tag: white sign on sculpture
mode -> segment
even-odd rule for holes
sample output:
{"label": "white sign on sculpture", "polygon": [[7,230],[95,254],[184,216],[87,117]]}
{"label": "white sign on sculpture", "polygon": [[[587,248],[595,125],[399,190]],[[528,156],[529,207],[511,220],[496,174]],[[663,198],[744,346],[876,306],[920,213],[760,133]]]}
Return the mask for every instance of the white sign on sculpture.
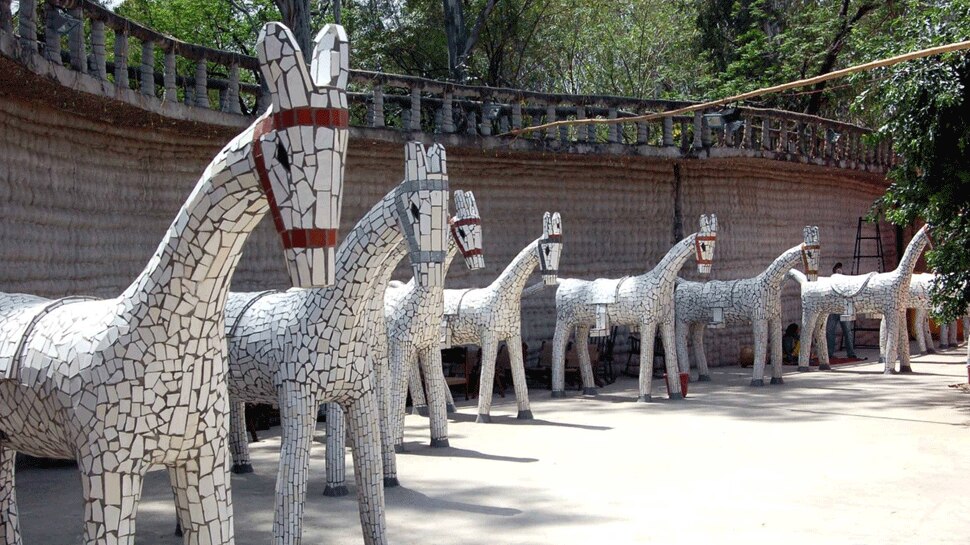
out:
{"label": "white sign on sculpture", "polygon": [[76,459],[82,475],[85,544],[132,545],[143,476],[152,465],[164,465],[169,469],[185,543],[229,544],[234,542],[228,459],[228,402],[226,379],[224,304],[242,245],[262,216],[270,211],[282,239],[291,279],[296,286],[322,286],[333,279],[333,244],[339,219],[348,113],[344,90],[347,81],[332,71],[331,57],[346,58],[348,45],[342,28],[330,25],[317,36],[312,65],[307,67],[290,31],[280,24],[266,24],[256,41],[260,67],[272,97],[272,108],[232,141],[210,163],[143,272],[119,297],[107,300],[48,300],[24,294],[0,294],[0,527],[5,545],[20,544],[14,489],[14,452],[19,451],[39,456]]}
{"label": "white sign on sculpture", "polygon": [[661,328],[671,400],[682,398],[674,340],[674,291],[677,275],[690,256],[694,256],[700,273],[710,273],[716,240],[717,220],[713,214],[700,216],[700,230],[678,242],[650,272],[637,276],[593,281],[562,279],[556,296],[557,318],[553,348],[552,397],[564,397],[564,358],[569,334],[575,327],[575,340],[585,396],[596,394],[591,364],[586,346],[593,326],[602,331],[608,331],[611,325],[635,326],[639,328],[641,340],[639,383],[639,401],[651,401],[652,366],[656,328]]}
{"label": "white sign on sculpture", "polygon": [[687,346],[689,332],[691,338],[700,381],[711,380],[704,350],[704,329],[707,324],[751,323],[754,331],[754,367],[751,386],[763,386],[766,355],[770,338],[772,371],[771,384],[783,384],[781,287],[789,270],[801,264],[809,280],[813,281],[817,278],[820,252],[818,227],[805,227],[803,243],[788,249],[777,258],[760,274],[752,278],[724,281],[692,282],[678,279],[675,295],[677,357],[681,372],[689,372],[690,361]]}
{"label": "white sign on sculpture", "polygon": [[885,364],[884,373],[889,374],[895,372],[895,360],[900,358],[900,372],[910,372],[908,334],[906,330],[905,310],[908,303],[911,275],[918,258],[929,241],[929,227],[924,225],[914,236],[907,247],[896,269],[885,273],[871,273],[867,275],[834,275],[830,277],[821,277],[815,282],[808,282],[805,275],[794,269],[788,273],[801,284],[802,320],[798,371],[809,371],[809,360],[813,336],[817,343],[817,351],[820,370],[831,369],[824,334],[825,320],[820,318],[830,314],[841,314],[844,321],[853,320],[856,313],[869,313],[882,315],[883,319],[880,334],[880,352]]}
{"label": "white sign on sculpture", "polygon": [[[268,294],[231,294],[226,319],[232,333],[229,340],[230,360],[230,392],[240,423],[244,417],[242,402],[273,403],[280,407],[282,442],[277,482],[274,536],[276,544],[299,542],[309,469],[309,455],[318,406],[331,401],[328,419],[339,420],[346,416],[356,468],[357,492],[364,538],[368,545],[386,543],[379,410],[375,375],[369,353],[372,298],[382,296],[387,285],[375,285],[387,267],[397,265],[387,258],[404,239],[415,276],[421,286],[441,285],[446,243],[448,185],[439,169],[444,164],[436,159],[444,149],[436,145],[428,155],[420,142],[406,145],[406,177],[358,222],[337,250],[336,284],[326,289],[297,290]],[[244,436],[234,441],[236,464],[248,464],[248,449]],[[244,434],[245,427],[241,422],[233,431]]]}

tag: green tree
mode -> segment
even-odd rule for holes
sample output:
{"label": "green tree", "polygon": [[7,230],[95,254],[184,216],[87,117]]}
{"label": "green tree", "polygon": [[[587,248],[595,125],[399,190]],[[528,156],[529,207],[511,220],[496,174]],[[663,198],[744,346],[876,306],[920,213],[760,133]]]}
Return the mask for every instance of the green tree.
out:
{"label": "green tree", "polygon": [[[859,102],[881,108],[886,123],[880,130],[882,137],[891,137],[896,151],[900,157],[899,164],[889,172],[891,186],[879,203],[889,220],[899,225],[909,225],[920,219],[931,224],[934,247],[927,254],[928,266],[941,276],[931,293],[934,301],[942,310],[941,317],[948,321],[965,313],[970,303],[970,55],[963,52],[901,64],[887,71],[884,83]],[[877,54],[883,56],[965,40],[970,32],[970,0],[913,0],[906,4],[905,13],[894,26],[891,39],[883,38]]]}

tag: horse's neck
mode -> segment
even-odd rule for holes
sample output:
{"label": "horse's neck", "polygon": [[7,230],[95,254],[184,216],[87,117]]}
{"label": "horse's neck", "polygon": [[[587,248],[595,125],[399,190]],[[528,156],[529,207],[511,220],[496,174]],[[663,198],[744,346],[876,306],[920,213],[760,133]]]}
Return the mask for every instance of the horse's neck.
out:
{"label": "horse's neck", "polygon": [[910,277],[918,259],[928,242],[928,234],[926,228],[921,228],[912,239],[904,252],[903,256],[894,272],[901,279]]}
{"label": "horse's neck", "polygon": [[536,248],[540,239],[536,239],[523,248],[490,286],[490,289],[501,296],[520,297],[525,284],[539,262]]}
{"label": "horse's neck", "polygon": [[769,287],[774,288],[778,288],[784,280],[789,270],[796,267],[801,257],[801,244],[787,250],[773,261],[762,273],[757,276],[759,280],[766,281]]}
{"label": "horse's neck", "polygon": [[352,307],[354,313],[359,314],[367,308],[366,304],[371,297],[379,297],[383,301],[383,295],[391,276],[399,261],[396,256],[403,237],[392,215],[387,211],[391,209],[394,196],[393,190],[373,207],[353,228],[338,248],[336,255],[336,282],[330,290],[314,290],[315,296],[308,299],[308,304],[315,305],[320,304],[319,297],[331,297],[336,293]]}
{"label": "horse's neck", "polygon": [[689,257],[693,255],[696,233],[682,240],[672,247],[658,264],[654,268],[648,275],[659,277],[662,283],[667,283],[672,284]]}
{"label": "horse's neck", "polygon": [[[268,202],[260,189],[251,158],[252,127],[232,141],[213,159],[167,231],[145,269],[123,293],[122,298],[130,302],[132,316],[141,317],[158,312],[184,316],[188,313],[201,319],[221,319],[232,273],[239,260],[243,243],[268,209]],[[228,164],[248,160],[249,169],[238,175],[230,172]],[[158,309],[149,314],[147,309]]]}

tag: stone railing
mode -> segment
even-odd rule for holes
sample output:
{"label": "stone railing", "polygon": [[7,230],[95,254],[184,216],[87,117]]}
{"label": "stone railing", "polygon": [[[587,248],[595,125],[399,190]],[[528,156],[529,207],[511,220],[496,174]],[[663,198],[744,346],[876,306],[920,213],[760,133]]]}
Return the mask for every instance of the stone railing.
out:
{"label": "stone railing", "polygon": [[[741,107],[725,111],[704,111],[685,116],[670,116],[648,122],[623,120],[644,114],[678,108],[691,103],[608,96],[549,94],[510,89],[470,86],[413,77],[352,70],[350,89],[353,127],[475,137],[483,140],[483,145],[497,145],[491,138],[509,131],[556,121],[596,118],[621,120],[609,125],[571,125],[524,133],[516,138],[516,145],[532,149],[682,157],[754,156],[882,172],[896,160],[887,141],[872,145],[865,136],[872,132],[864,127],[797,113]],[[0,0],[0,33],[15,37],[23,54],[40,54],[46,59],[125,90],[133,90],[153,99],[247,116],[253,115],[265,106],[255,57],[189,44],[161,34],[114,13],[89,0],[21,0],[16,14],[11,13],[11,0]]]}

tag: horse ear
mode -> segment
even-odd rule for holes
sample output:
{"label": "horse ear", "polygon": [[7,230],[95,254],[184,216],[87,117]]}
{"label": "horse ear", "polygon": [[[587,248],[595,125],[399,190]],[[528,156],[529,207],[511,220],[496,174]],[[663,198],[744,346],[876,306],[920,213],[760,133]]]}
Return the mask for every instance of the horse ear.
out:
{"label": "horse ear", "polygon": [[328,24],[317,34],[310,67],[310,72],[314,83],[321,87],[336,87],[345,91],[349,77],[349,42],[346,32],[342,26],[333,24]]}
{"label": "horse ear", "polygon": [[435,143],[427,153],[427,171],[429,174],[429,178],[447,180],[446,153],[444,146],[439,143]]}
{"label": "horse ear", "polygon": [[550,212],[546,211],[543,217],[543,233],[546,238],[550,234],[552,229],[552,225],[551,220],[552,220]]}
{"label": "horse ear", "polygon": [[469,215],[472,217],[480,217],[479,211],[477,207],[477,203],[475,199],[474,195],[470,190],[465,193],[465,198],[468,209]]}
{"label": "horse ear", "polygon": [[301,51],[292,33],[286,26],[276,22],[272,22],[264,25],[258,37],[256,47],[262,75],[267,85],[275,111],[309,106],[309,95],[312,85]]}
{"label": "horse ear", "polygon": [[405,179],[410,180],[422,180],[427,179],[427,164],[426,166],[427,157],[424,145],[420,142],[408,142],[405,147],[405,158],[406,164]]}
{"label": "horse ear", "polygon": [[561,235],[562,228],[561,227],[561,217],[559,211],[552,214],[551,222],[552,230],[552,234]]}
{"label": "horse ear", "polygon": [[459,217],[466,217],[468,206],[465,196],[465,192],[461,190],[456,190],[453,194],[453,199],[455,204],[456,216]]}

